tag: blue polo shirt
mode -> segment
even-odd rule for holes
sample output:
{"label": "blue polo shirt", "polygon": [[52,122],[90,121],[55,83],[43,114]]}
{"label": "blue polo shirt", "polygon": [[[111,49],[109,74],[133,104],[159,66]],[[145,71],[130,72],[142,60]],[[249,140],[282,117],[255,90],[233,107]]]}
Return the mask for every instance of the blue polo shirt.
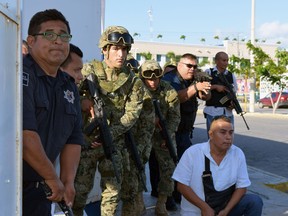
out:
{"label": "blue polo shirt", "polygon": [[[53,163],[63,148],[65,144],[83,144],[82,123],[79,94],[77,87],[71,77],[59,70],[56,77],[52,77],[45,74],[38,64],[34,61],[30,54],[23,59],[23,130],[31,130],[37,132],[39,135],[46,154],[51,161]],[[23,181],[38,181],[42,179],[24,160],[23,163]]]}

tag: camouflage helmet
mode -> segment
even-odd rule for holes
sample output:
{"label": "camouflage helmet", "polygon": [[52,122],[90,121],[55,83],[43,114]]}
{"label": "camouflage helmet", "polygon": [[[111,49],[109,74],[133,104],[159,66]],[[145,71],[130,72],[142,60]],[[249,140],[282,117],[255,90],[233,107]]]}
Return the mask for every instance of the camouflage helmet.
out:
{"label": "camouflage helmet", "polygon": [[128,47],[128,51],[129,50],[131,49],[131,45],[135,42],[134,41],[132,37],[129,33],[127,29],[121,26],[108,26],[102,34],[100,38],[98,47],[102,49],[108,45],[116,45],[120,43]]}
{"label": "camouflage helmet", "polygon": [[140,67],[139,69],[140,77],[144,79],[148,79],[159,78],[163,76],[163,71],[161,67],[157,61],[153,60],[146,60]]}
{"label": "camouflage helmet", "polygon": [[126,64],[130,69],[136,73],[138,73],[138,69],[140,65],[139,66],[139,62],[130,54],[129,53],[126,59]]}

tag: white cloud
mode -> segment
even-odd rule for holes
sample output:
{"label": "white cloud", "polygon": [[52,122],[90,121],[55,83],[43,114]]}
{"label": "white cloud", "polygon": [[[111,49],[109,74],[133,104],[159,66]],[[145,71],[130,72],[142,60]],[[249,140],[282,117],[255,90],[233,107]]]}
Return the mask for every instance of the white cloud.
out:
{"label": "white cloud", "polygon": [[284,46],[288,45],[288,23],[281,23],[278,21],[274,21],[276,22],[271,22],[262,24],[257,31],[256,37],[262,40],[262,39],[266,39],[267,41],[267,43],[277,43],[279,40],[281,43],[281,45],[279,46],[284,45]]}

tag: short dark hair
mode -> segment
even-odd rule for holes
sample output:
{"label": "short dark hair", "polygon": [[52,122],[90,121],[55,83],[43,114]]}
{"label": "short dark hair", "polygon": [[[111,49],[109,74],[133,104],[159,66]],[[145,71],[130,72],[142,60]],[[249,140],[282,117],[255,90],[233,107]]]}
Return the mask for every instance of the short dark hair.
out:
{"label": "short dark hair", "polygon": [[213,122],[217,120],[222,120],[226,122],[231,123],[231,119],[227,116],[223,115],[217,115],[219,116],[214,116],[211,122],[212,125],[212,121]]}
{"label": "short dark hair", "polygon": [[68,31],[69,35],[71,32],[69,24],[69,23],[61,12],[55,9],[49,9],[42,11],[38,12],[31,18],[28,29],[28,35],[33,35],[39,33],[41,27],[40,27],[42,23],[53,20],[57,21],[61,21],[66,24]]}
{"label": "short dark hair", "polygon": [[186,53],[182,55],[181,57],[182,58],[180,59],[185,58],[193,60],[198,60],[196,55],[190,53]]}
{"label": "short dark hair", "polygon": [[61,64],[61,67],[66,67],[72,60],[71,53],[74,53],[80,57],[83,58],[83,53],[80,48],[75,45],[71,43],[70,44],[70,49],[69,54],[65,61]]}

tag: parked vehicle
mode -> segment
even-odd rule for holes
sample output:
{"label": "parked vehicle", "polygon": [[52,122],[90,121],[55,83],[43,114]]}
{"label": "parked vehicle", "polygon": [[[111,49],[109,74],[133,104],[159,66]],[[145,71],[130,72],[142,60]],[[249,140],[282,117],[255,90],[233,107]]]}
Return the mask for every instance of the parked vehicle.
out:
{"label": "parked vehicle", "polygon": [[[279,92],[272,92],[268,94],[263,98],[261,98],[258,102],[259,109],[260,108],[268,107],[272,108],[272,101],[274,105],[276,103],[279,96]],[[288,92],[282,92],[279,102],[278,107],[288,107]]]}

